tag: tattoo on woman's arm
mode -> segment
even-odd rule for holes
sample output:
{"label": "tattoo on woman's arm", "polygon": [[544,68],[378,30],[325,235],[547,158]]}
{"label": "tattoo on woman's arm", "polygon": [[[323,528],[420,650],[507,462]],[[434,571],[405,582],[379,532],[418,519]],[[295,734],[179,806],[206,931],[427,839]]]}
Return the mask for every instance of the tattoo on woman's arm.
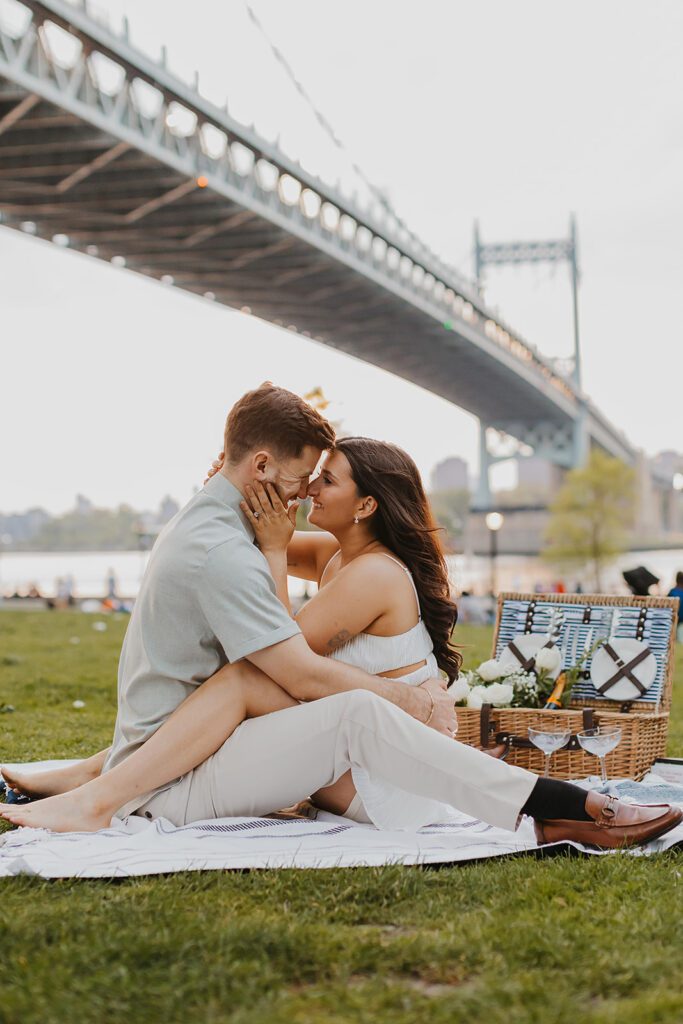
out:
{"label": "tattoo on woman's arm", "polygon": [[346,629],[342,629],[328,641],[327,645],[328,651],[333,651],[351,638],[350,632]]}

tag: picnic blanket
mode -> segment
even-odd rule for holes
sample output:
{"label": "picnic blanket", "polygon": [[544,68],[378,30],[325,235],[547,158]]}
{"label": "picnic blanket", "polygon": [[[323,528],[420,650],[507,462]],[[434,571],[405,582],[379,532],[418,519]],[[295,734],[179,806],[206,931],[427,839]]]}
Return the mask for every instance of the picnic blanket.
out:
{"label": "picnic blanket", "polygon": [[[0,835],[0,876],[31,875],[46,878],[115,878],[199,870],[357,867],[391,864],[444,865],[512,855],[557,852],[570,849],[585,855],[614,855],[614,851],[599,851],[568,842],[538,848],[531,820],[525,818],[515,834],[499,829],[453,810],[447,820],[426,827],[415,833],[382,831],[321,811],[316,819],[277,817],[253,818],[239,817],[208,820],[177,828],[163,818],[152,821],[136,816],[113,820],[112,827],[95,833],[58,833],[22,828]],[[622,779],[611,786],[627,799],[649,802],[671,801],[683,804],[683,787],[675,786],[652,774],[642,784]],[[683,848],[683,824],[656,842],[624,852],[636,856],[650,855],[674,847]],[[42,762],[29,766],[37,770],[69,762]],[[593,778],[578,783],[593,789],[600,781]]]}

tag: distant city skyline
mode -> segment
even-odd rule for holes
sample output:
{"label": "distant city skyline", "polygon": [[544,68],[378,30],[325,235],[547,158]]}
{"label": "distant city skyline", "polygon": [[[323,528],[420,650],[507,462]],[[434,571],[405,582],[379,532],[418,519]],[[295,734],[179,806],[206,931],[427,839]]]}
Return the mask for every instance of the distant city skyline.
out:
{"label": "distant city skyline", "polygon": [[65,550],[100,549],[110,545],[117,549],[123,546],[132,548],[139,547],[142,541],[156,536],[161,528],[179,511],[180,503],[167,494],[153,509],[136,508],[123,501],[112,508],[98,507],[82,494],[77,494],[73,504],[65,513],[54,515],[39,506],[20,511],[6,512],[0,509],[0,553],[16,550]]}
{"label": "distant city skyline", "polygon": [[[427,0],[417,9],[349,0],[344,9],[301,0],[296,12],[271,0],[252,0],[256,12],[368,177],[382,186],[412,229],[447,259],[469,273],[472,224],[479,217],[483,241],[565,235],[570,210],[577,211],[582,278],[580,305],[585,388],[603,412],[650,456],[670,446],[683,358],[670,309],[679,284],[679,222],[683,213],[683,149],[669,125],[680,123],[683,67],[677,47],[683,25],[683,7],[668,0],[644,10],[635,0],[546,4],[533,0],[445,5]],[[149,507],[165,492],[187,501],[220,446],[225,414],[242,392],[268,378],[301,394],[321,385],[346,429],[394,441],[412,453],[427,483],[436,463],[451,456],[465,458],[476,473],[478,424],[473,417],[403,380],[267,324],[0,227],[0,298],[2,302],[3,371],[0,389],[0,505],[5,509],[43,508],[62,513],[81,489],[99,506]],[[302,158],[315,171],[309,118],[294,110],[272,69],[252,49],[233,5],[215,6],[210,22],[175,0],[108,0],[111,18],[128,14],[133,42],[158,56],[161,43],[169,47],[169,65],[189,81],[197,67],[201,86],[255,119],[259,131],[288,129],[285,145],[298,133]],[[485,299],[548,357],[565,356],[571,349],[570,295],[565,273],[510,269],[488,273]],[[512,485],[515,473],[505,463],[494,469],[494,486]]]}
{"label": "distant city skyline", "polygon": [[[50,516],[58,516],[74,512],[85,514],[96,509],[114,510],[123,507],[128,507],[141,514],[154,514],[152,510],[156,507],[162,521],[167,521],[185,502],[168,493],[151,502],[148,508],[136,507],[134,503],[123,498],[116,500],[110,505],[99,505],[85,495],[77,491],[68,507],[56,513],[39,504],[20,509],[16,508],[0,508],[0,536],[3,520],[14,517],[26,517],[28,522],[37,514],[46,513]],[[459,456],[453,455],[441,460],[434,466],[428,479],[423,480],[427,494],[455,490],[467,490],[473,496],[476,491],[477,479],[470,464]],[[549,494],[556,492],[562,482],[563,471],[543,457],[532,455],[514,460],[516,468],[516,485],[523,490],[528,488]],[[655,475],[661,479],[670,478],[676,491],[683,491],[683,452],[668,448],[650,457],[648,461]],[[501,485],[493,489],[493,494],[504,494],[512,489],[502,480]],[[192,489],[192,495],[200,488],[198,483]]]}
{"label": "distant city skyline", "polygon": [[[94,510],[103,508],[112,509],[127,507],[139,512],[151,512],[153,507],[161,510],[168,507],[169,502],[176,506],[176,511],[180,506],[179,502],[171,495],[165,495],[148,508],[138,508],[131,502],[124,500],[117,501],[110,506],[99,505],[92,501],[85,495],[77,493],[74,497],[71,505],[60,514],[77,513],[85,515]],[[38,511],[49,511],[38,504],[24,509],[18,509],[0,508],[0,518],[16,515],[23,515]]]}

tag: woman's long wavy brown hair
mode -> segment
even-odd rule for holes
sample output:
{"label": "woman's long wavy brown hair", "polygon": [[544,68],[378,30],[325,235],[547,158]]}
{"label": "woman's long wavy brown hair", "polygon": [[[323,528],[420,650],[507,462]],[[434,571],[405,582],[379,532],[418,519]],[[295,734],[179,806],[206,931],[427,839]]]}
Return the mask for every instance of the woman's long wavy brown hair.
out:
{"label": "woman's long wavy brown hair", "polygon": [[378,506],[371,520],[377,539],[403,561],[412,574],[418,594],[423,620],[432,640],[437,663],[450,682],[458,676],[462,657],[450,640],[457,617],[457,607],[451,596],[446,562],[438,534],[440,529],[435,522],[417,467],[411,457],[396,445],[362,437],[348,437],[337,440],[334,450],[343,454],[349,462],[352,476],[360,496],[373,496]]}

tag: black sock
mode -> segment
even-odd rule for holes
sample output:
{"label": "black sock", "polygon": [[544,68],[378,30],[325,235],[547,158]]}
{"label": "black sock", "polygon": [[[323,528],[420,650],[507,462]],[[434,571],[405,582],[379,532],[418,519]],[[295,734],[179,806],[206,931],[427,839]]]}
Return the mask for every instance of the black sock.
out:
{"label": "black sock", "polygon": [[539,778],[526,802],[522,808],[522,812],[538,820],[557,819],[563,819],[585,821],[593,820],[586,810],[585,804],[588,793],[582,789],[567,782],[546,778]]}

